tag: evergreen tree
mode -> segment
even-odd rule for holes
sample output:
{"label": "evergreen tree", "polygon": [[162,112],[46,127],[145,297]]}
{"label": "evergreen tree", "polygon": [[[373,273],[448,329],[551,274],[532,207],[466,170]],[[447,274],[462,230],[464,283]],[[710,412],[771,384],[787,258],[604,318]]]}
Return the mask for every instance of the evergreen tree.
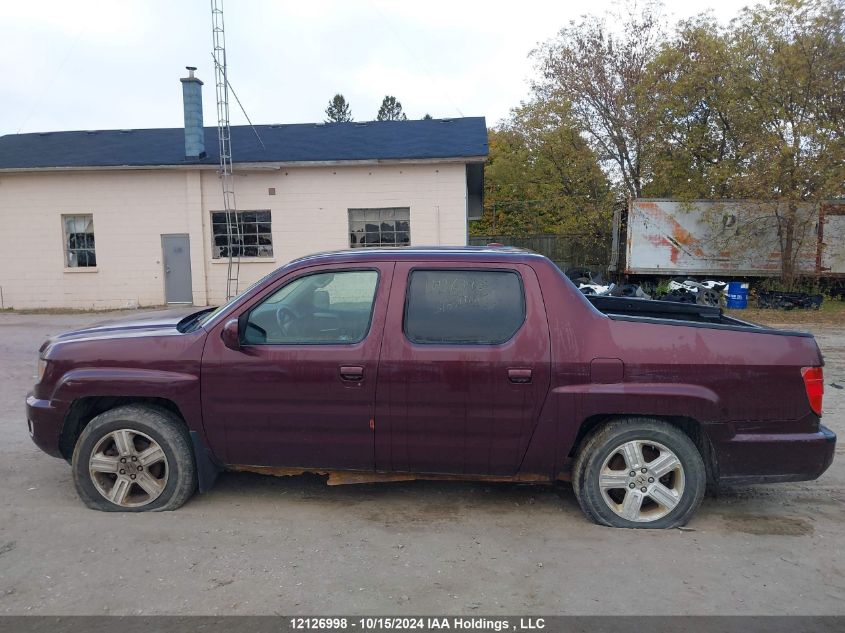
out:
{"label": "evergreen tree", "polygon": [[346,101],[343,95],[338,93],[333,97],[325,111],[327,117],[326,122],[349,122],[353,121],[350,105]]}
{"label": "evergreen tree", "polygon": [[384,97],[383,101],[377,115],[377,120],[381,121],[394,120],[407,120],[407,117],[402,110],[402,104],[394,97],[389,95]]}

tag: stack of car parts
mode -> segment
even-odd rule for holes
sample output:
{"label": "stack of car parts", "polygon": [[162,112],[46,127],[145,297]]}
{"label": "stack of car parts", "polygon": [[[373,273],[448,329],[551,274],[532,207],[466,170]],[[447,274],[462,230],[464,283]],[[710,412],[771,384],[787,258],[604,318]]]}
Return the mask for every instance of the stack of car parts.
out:
{"label": "stack of car parts", "polygon": [[[660,300],[718,307],[722,305],[722,299],[728,284],[722,281],[708,280],[700,282],[691,279],[675,278],[669,282],[668,293],[661,297]],[[566,274],[579,288],[586,295],[611,296],[651,299],[652,295],[639,284],[616,284],[603,282],[601,273],[595,273],[586,267],[574,267],[566,270]]]}
{"label": "stack of car parts", "polygon": [[682,303],[693,303],[716,307],[720,306],[722,302],[722,297],[727,286],[726,282],[710,280],[699,282],[689,279],[674,279],[669,282],[669,292],[660,299]]}
{"label": "stack of car parts", "polygon": [[589,268],[583,267],[569,268],[565,273],[578,287],[581,292],[586,295],[611,296],[631,297],[636,298],[651,299],[652,297],[642,289],[642,287],[636,284],[616,284],[612,283],[604,284],[601,273],[594,274]]}

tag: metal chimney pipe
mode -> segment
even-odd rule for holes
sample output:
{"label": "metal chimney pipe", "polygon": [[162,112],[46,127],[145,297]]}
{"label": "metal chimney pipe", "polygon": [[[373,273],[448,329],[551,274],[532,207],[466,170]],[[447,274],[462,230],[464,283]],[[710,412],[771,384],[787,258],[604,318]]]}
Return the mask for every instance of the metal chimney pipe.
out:
{"label": "metal chimney pipe", "polygon": [[189,76],[181,79],[183,95],[185,154],[186,160],[196,160],[205,158],[206,154],[205,149],[202,104],[202,88],[203,82],[195,76],[196,67],[186,66]]}

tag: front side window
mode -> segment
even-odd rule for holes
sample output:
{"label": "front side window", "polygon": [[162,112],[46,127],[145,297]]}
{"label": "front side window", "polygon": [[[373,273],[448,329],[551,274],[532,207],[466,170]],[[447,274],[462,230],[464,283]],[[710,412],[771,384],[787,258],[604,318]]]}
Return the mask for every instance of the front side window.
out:
{"label": "front side window", "polygon": [[416,270],[411,273],[407,290],[404,327],[407,338],[414,343],[429,344],[500,344],[511,338],[521,326],[525,318],[525,301],[520,275],[511,271],[477,270]]}
{"label": "front side window", "polygon": [[249,344],[351,344],[363,341],[369,329],[378,279],[377,271],[366,270],[318,273],[297,278],[276,291],[249,313],[244,334],[244,343]]}
{"label": "front side window", "polygon": [[402,208],[360,209],[349,209],[350,248],[388,246],[410,246],[410,208]]}
{"label": "front side window", "polygon": [[227,222],[227,212],[214,210],[211,214],[212,240],[212,255],[213,259],[227,258],[231,249],[233,256],[248,257],[273,257],[271,221],[271,212],[267,210],[251,211],[231,211]]}
{"label": "front side window", "polygon": [[96,262],[93,215],[68,215],[62,216],[63,223],[65,256],[65,266],[69,268],[96,267]]}

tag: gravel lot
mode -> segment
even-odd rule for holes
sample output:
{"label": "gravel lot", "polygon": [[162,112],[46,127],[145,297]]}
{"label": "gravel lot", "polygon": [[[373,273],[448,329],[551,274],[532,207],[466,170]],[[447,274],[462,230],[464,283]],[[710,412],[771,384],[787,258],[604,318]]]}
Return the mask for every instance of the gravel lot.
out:
{"label": "gravel lot", "polygon": [[[33,315],[0,313],[0,587],[0,614],[424,614],[845,614],[845,449],[839,448],[832,468],[817,482],[736,489],[706,500],[688,529],[662,532],[618,530],[594,526],[584,519],[569,488],[439,482],[399,483],[328,488],[317,477],[277,478],[224,473],[211,493],[196,497],[178,512],[159,514],[105,514],[87,510],[77,498],[67,464],[41,453],[28,438],[22,400],[33,381],[37,348],[48,334],[103,319],[102,315]],[[810,326],[826,356],[826,424],[845,438],[845,324]]]}

